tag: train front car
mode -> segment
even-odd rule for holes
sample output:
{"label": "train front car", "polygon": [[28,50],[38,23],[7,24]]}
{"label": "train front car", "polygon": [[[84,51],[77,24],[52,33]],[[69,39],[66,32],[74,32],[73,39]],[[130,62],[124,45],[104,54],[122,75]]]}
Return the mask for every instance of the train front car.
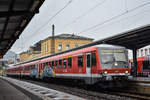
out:
{"label": "train front car", "polygon": [[102,77],[101,76],[101,80],[107,82],[114,81],[121,82],[125,80],[127,80],[130,75],[130,73],[131,67],[129,66],[128,59],[128,55],[127,51],[125,47],[110,45],[99,45],[98,47],[97,45],[99,58],[100,63],[99,72],[100,73]]}

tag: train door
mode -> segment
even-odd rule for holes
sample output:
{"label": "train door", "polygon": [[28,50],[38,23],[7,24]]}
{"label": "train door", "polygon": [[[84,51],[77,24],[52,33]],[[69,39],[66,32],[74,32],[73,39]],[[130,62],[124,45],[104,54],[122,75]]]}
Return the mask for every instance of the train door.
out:
{"label": "train door", "polygon": [[91,53],[86,53],[86,72],[89,77],[91,74]]}
{"label": "train door", "polygon": [[38,78],[39,74],[39,68],[38,63],[35,64],[36,76],[34,77]]}

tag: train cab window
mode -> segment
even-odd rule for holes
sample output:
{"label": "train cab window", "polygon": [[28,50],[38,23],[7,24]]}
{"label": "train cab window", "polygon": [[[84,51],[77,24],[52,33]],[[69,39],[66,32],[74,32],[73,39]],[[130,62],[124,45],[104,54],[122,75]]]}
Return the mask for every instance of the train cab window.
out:
{"label": "train cab window", "polygon": [[54,61],[52,61],[52,68],[54,68]]}
{"label": "train cab window", "polygon": [[83,56],[78,56],[78,67],[82,67],[83,65]]}
{"label": "train cab window", "polygon": [[96,58],[96,54],[94,53],[92,53],[92,66],[96,66],[97,63]]}
{"label": "train cab window", "polygon": [[56,69],[58,65],[58,61],[55,61],[55,67]]}
{"label": "train cab window", "polygon": [[70,58],[72,57],[68,58],[68,67],[71,68],[72,66],[72,58]]}
{"label": "train cab window", "polygon": [[59,60],[59,68],[61,68],[62,64],[62,60]]}
{"label": "train cab window", "polygon": [[63,68],[66,68],[66,66],[67,62],[66,64],[67,60],[65,59],[63,59]]}

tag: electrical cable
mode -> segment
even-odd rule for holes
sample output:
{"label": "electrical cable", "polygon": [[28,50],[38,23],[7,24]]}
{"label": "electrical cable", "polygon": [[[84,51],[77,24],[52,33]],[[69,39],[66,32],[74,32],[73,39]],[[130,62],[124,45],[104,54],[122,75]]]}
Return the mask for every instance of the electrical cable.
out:
{"label": "electrical cable", "polygon": [[150,4],[150,2],[146,2],[148,3],[145,3],[136,7],[126,11],[122,13],[110,18],[111,19],[106,20],[101,23],[97,24],[93,26],[83,30],[78,33],[79,34],[87,31],[102,25],[111,21],[122,16],[126,14],[134,11],[147,5]]}
{"label": "electrical cable", "polygon": [[102,1],[91,8],[86,11],[86,12],[81,15],[80,15],[72,21],[64,26],[64,28],[74,23],[78,20],[82,18],[92,11],[96,8],[100,6],[101,5],[107,1],[105,0]]}
{"label": "electrical cable", "polygon": [[57,12],[51,17],[50,18],[47,22],[46,20],[46,24],[45,22],[43,25],[30,35],[24,38],[31,37],[36,34],[33,33],[38,33],[38,31],[39,31],[44,27],[51,21],[61,12],[70,4],[71,4],[73,0],[70,0],[66,5]]}

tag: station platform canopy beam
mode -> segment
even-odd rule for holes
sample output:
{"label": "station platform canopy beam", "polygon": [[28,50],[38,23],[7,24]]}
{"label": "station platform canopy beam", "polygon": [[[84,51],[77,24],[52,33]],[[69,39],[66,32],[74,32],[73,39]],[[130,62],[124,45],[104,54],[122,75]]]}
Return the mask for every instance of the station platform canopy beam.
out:
{"label": "station platform canopy beam", "polygon": [[31,20],[36,13],[39,13],[39,9],[44,2],[46,0],[0,0],[0,56],[3,56],[11,47],[14,43],[19,37],[20,35]]}

